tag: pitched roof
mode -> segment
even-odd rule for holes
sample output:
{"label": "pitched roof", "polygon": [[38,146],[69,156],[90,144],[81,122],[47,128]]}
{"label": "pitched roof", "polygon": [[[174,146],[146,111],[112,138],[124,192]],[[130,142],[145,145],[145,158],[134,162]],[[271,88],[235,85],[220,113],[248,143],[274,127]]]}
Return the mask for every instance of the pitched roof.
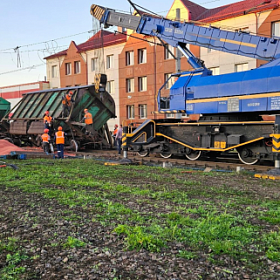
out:
{"label": "pitched roof", "polygon": [[[76,45],[78,52],[84,52],[88,50],[91,50],[109,46],[126,42],[126,35],[117,33],[116,34],[108,31],[102,30],[98,32],[85,42],[78,45]],[[67,55],[67,49],[62,51],[54,54],[44,58],[45,59],[49,59],[61,56]]]}
{"label": "pitched roof", "polygon": [[228,18],[240,16],[248,13],[261,11],[275,8],[279,6],[279,0],[244,0],[246,1],[242,1],[226,5],[212,9],[207,10],[196,18],[192,20],[206,22],[212,22],[222,20]]}
{"label": "pitched roof", "polygon": [[207,11],[207,9],[191,1],[187,0],[181,0],[181,1],[188,10],[189,10],[190,14],[190,19],[192,20],[196,20],[197,16],[198,17],[206,11]]}

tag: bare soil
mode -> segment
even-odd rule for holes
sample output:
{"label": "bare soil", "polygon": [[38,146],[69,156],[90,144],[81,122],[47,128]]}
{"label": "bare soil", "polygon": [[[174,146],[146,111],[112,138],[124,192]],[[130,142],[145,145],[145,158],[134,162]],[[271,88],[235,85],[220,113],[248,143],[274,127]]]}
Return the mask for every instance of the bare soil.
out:
{"label": "bare soil", "polygon": [[[0,279],[71,279],[75,280],[104,279],[153,279],[157,280],[206,279],[280,279],[280,263],[269,259],[262,253],[252,249],[256,260],[250,260],[250,264],[244,259],[225,254],[213,255],[209,258],[212,251],[206,248],[196,249],[196,258],[188,259],[177,256],[181,250],[191,251],[195,250],[186,243],[171,241],[158,252],[152,252],[145,249],[135,250],[128,250],[125,244],[126,235],[118,234],[113,230],[120,224],[120,219],[112,219],[109,224],[97,218],[104,213],[105,209],[98,211],[95,203],[85,205],[70,205],[55,198],[48,198],[41,193],[23,191],[21,180],[23,175],[7,167],[6,171],[0,170],[2,178],[12,176],[12,181],[18,180],[18,187],[11,187],[0,181]],[[280,193],[279,181],[266,181],[254,178],[251,174],[222,175],[203,176],[197,172],[191,173],[178,170],[176,175],[170,170],[154,169],[153,174],[160,177],[144,176],[142,169],[115,166],[107,169],[115,169],[116,175],[109,177],[101,174],[93,173],[92,177],[86,173],[78,175],[81,179],[86,178],[103,182],[109,182],[115,186],[119,185],[145,189],[149,185],[155,193],[164,187],[171,191],[186,192],[186,186],[175,180],[187,180],[191,182],[188,196],[191,201],[200,200],[206,205],[210,202],[218,207],[220,203],[236,198],[237,193],[242,193],[241,197],[247,196],[245,202],[227,210],[232,214],[237,210],[258,207],[259,203],[254,205],[248,201],[267,201],[272,202],[279,201]],[[111,193],[110,203],[119,203],[132,210],[141,212],[145,216],[154,216],[158,213],[167,214],[172,213],[179,203],[167,197],[159,200],[150,196],[144,197],[133,195],[128,192],[118,194],[117,190],[114,195]],[[21,260],[20,265],[25,270],[9,278],[3,273],[3,269],[8,266],[7,255],[23,251],[27,258]],[[273,224],[251,215],[244,213],[244,218],[253,225],[258,226],[261,232],[279,231],[279,224]],[[96,186],[93,190],[91,186],[80,185],[76,189],[92,196],[93,191],[97,194],[109,195],[102,186]],[[68,248],[63,245],[70,235],[85,242],[85,246]],[[12,237],[16,239],[16,249],[1,248],[1,242],[7,245]],[[49,187],[56,190],[67,190],[67,185],[49,183]],[[60,178],[66,178],[71,172],[60,171]],[[20,172],[30,172],[30,167],[22,166]],[[198,214],[194,213],[189,215],[194,220]],[[44,173],[42,166],[42,177],[47,177],[49,173]],[[191,202],[186,207],[197,207]],[[146,226],[152,221],[147,217]],[[73,169],[72,163],[68,168],[66,163],[66,168]],[[161,181],[160,176],[167,178]],[[98,169],[98,164],[92,168]]]}

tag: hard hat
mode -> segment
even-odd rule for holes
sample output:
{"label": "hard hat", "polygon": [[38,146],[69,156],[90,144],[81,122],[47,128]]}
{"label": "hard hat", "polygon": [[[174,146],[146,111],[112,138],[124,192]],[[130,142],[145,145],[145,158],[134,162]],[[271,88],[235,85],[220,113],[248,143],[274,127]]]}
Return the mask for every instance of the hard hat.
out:
{"label": "hard hat", "polygon": [[49,114],[49,111],[46,111],[45,114]]}
{"label": "hard hat", "polygon": [[59,125],[58,130],[62,130],[62,127],[60,126]]}
{"label": "hard hat", "polygon": [[73,95],[73,92],[71,91],[68,93],[71,95]]}
{"label": "hard hat", "polygon": [[115,127],[118,127],[117,123],[116,125],[115,123]]}
{"label": "hard hat", "polygon": [[84,112],[88,111],[88,109],[84,109]]}
{"label": "hard hat", "polygon": [[49,129],[44,129],[44,133],[48,133],[49,131]]}

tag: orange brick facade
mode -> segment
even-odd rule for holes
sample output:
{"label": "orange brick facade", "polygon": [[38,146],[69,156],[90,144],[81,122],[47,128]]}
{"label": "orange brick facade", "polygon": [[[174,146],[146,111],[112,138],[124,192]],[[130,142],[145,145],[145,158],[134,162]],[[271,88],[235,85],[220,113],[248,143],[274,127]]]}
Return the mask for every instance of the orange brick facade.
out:
{"label": "orange brick facade", "polygon": [[[143,122],[146,118],[140,118],[139,111],[139,105],[147,105],[147,119],[151,118],[156,119],[166,117],[163,115],[154,114],[158,110],[157,103],[157,96],[159,90],[165,82],[165,75],[177,72],[176,71],[176,62],[173,58],[165,59],[165,51],[164,47],[154,43],[159,43],[153,38],[147,37],[137,34],[133,34],[128,40],[124,48],[119,57],[120,97],[120,118],[121,122],[128,118],[128,106],[134,106],[135,117],[130,119],[131,122]],[[147,76],[147,90],[143,91],[139,91],[139,78]],[[139,50],[143,49],[146,50],[147,55],[145,63],[139,63]],[[185,57],[181,59],[181,69],[186,71],[191,69]],[[126,56],[128,52],[133,52],[134,61],[133,65],[127,65]],[[134,92],[128,92],[127,87],[127,79],[134,79]],[[192,46],[191,51],[197,56],[199,56],[199,47]],[[162,89],[161,96],[167,96],[169,92],[169,89]],[[142,41],[141,39],[145,40],[149,40],[149,42]]]}
{"label": "orange brick facade", "polygon": [[[75,43],[72,41],[67,51],[67,55],[66,55],[60,68],[60,73],[61,87],[68,87],[73,86],[86,85],[88,84],[87,75],[87,67],[86,63],[80,53],[79,53]],[[66,74],[66,64],[70,64],[70,74]],[[76,71],[75,67],[75,63],[79,63],[79,71]]]}
{"label": "orange brick facade", "polygon": [[[274,22],[278,22],[280,19],[280,10],[278,9],[274,10],[273,10],[263,23],[259,28],[258,31],[258,33],[261,37],[261,34],[266,36],[271,37],[272,35],[272,23]],[[258,60],[257,61],[257,67],[261,66],[261,65],[266,63],[266,61]]]}

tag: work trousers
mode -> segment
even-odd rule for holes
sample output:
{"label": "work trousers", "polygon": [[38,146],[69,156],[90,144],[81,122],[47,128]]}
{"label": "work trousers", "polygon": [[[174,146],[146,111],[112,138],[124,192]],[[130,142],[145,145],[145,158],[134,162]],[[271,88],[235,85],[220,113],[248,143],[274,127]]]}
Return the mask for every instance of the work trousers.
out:
{"label": "work trousers", "polygon": [[117,142],[118,154],[121,154],[122,144],[122,140],[123,139],[117,138]]}
{"label": "work trousers", "polygon": [[58,158],[59,158],[63,159],[64,157],[64,144],[57,144],[57,152]]}
{"label": "work trousers", "polygon": [[43,149],[46,154],[49,154],[50,150],[50,147],[48,142],[43,142],[42,146],[43,144]]}

